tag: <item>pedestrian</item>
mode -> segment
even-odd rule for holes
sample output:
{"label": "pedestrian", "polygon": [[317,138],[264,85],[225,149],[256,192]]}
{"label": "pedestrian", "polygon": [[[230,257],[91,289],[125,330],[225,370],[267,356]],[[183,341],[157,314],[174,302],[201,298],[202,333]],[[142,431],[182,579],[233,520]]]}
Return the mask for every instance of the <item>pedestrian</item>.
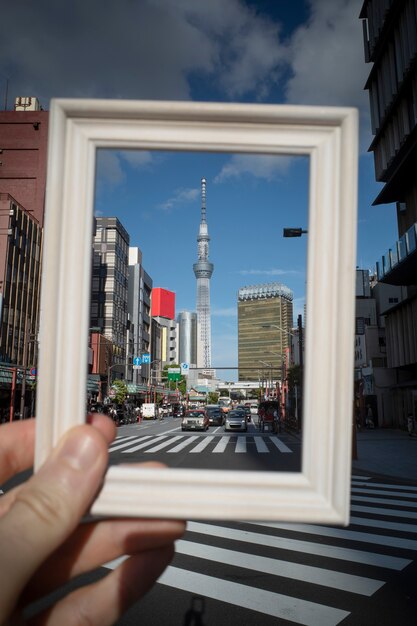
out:
{"label": "pedestrian", "polygon": [[279,414],[277,408],[275,408],[273,414],[274,425],[274,429],[275,433],[280,433],[281,431],[281,427]]}
{"label": "pedestrian", "polygon": [[[47,614],[39,612],[34,616],[36,623],[65,624],[78,622],[107,626],[118,622],[124,612],[150,589],[172,559],[174,551],[173,542],[182,536],[185,528],[182,521],[131,519],[101,519],[81,523],[82,518],[99,493],[108,464],[108,446],[114,440],[116,429],[111,419],[96,413],[89,417],[90,423],[70,429],[58,443],[42,467],[24,483],[0,496],[0,577],[1,583],[0,624],[26,624],[24,609],[31,603],[32,609],[41,599],[55,591],[55,602],[47,607]],[[0,425],[0,486],[17,473],[32,467],[34,454],[35,419]],[[112,572],[97,582],[88,583],[65,595],[60,589],[73,579],[109,561],[123,556],[127,552],[130,556]]]}
{"label": "pedestrian", "polygon": [[367,405],[366,425],[366,428],[372,429],[374,428],[373,413],[372,409],[370,405]]}
{"label": "pedestrian", "polygon": [[414,417],[412,413],[411,412],[408,414],[407,421],[408,433],[410,437],[413,435],[414,429]]}

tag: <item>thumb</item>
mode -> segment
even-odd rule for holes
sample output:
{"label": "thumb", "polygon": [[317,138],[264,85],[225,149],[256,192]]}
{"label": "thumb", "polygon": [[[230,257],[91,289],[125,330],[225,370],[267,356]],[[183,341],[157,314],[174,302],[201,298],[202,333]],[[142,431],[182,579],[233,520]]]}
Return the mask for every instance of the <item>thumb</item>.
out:
{"label": "thumb", "polygon": [[89,506],[100,486],[107,464],[107,444],[103,436],[93,427],[85,425],[71,429],[61,440],[41,468],[18,492],[14,503],[5,516],[0,519],[0,570],[3,574],[2,589],[2,601],[0,605],[0,624],[10,614],[16,604],[22,589],[43,561],[70,535]]}

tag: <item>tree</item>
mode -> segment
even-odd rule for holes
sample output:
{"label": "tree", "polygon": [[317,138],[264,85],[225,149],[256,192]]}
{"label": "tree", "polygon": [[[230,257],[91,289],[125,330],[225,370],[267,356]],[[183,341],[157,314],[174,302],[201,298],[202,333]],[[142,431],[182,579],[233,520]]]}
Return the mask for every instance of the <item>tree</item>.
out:
{"label": "tree", "polygon": [[207,396],[207,404],[217,404],[218,399],[219,397],[219,393],[217,392],[209,392]]}
{"label": "tree", "polygon": [[114,399],[117,404],[123,404],[127,396],[128,392],[127,386],[125,382],[123,380],[119,379],[115,379],[112,384],[112,388],[115,390],[116,394]]}

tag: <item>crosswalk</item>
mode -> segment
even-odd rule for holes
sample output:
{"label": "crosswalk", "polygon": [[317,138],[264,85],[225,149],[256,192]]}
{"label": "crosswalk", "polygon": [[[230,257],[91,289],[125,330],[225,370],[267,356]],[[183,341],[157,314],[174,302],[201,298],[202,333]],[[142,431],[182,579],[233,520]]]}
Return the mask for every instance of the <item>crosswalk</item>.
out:
{"label": "crosswalk", "polygon": [[267,454],[279,452],[283,454],[290,454],[294,452],[281,438],[275,435],[270,436],[253,434],[199,435],[165,433],[158,435],[145,435],[141,436],[135,435],[118,437],[109,448],[109,453],[119,452],[123,454],[132,454],[140,450],[147,454],[155,453],[162,450],[170,454],[174,454],[184,450],[192,454],[199,453],[204,451],[209,453],[220,454],[226,451],[242,454],[255,452],[259,454]]}
{"label": "crosswalk", "polygon": [[[417,487],[379,481],[368,477],[352,476],[352,491],[351,520],[347,528],[321,526],[314,524],[299,524],[256,522],[218,523],[189,521],[185,537],[176,543],[176,557],[158,581],[158,585],[186,592],[229,605],[246,609],[259,617],[249,623],[262,623],[262,616],[275,618],[276,623],[291,623],[309,626],[336,626],[350,616],[352,624],[368,623],[359,612],[364,609],[363,602],[375,603],[375,611],[381,597],[379,593],[395,575],[399,576],[417,557]],[[121,560],[107,565],[112,568]]]}

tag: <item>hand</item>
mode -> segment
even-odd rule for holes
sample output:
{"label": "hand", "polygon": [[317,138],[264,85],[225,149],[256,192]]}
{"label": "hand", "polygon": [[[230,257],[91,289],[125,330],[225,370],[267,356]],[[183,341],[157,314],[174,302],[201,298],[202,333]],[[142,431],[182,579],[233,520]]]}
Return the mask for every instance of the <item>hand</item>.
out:
{"label": "hand", "polygon": [[[174,551],[173,542],[183,534],[185,527],[184,522],[172,521],[125,519],[109,520],[80,524],[81,517],[87,512],[99,489],[107,467],[108,445],[115,437],[115,428],[111,420],[102,415],[90,416],[91,425],[74,427],[63,437],[39,471],[26,482],[0,497],[0,625],[10,620],[22,625],[22,610],[30,603],[44,596],[78,575],[95,569],[107,562],[126,554],[131,556],[98,582],[76,590],[37,617],[36,624],[75,626],[82,624],[102,626],[113,624],[127,609],[150,589],[172,558]],[[33,458],[35,424],[33,419],[0,426],[0,485],[17,473],[32,466]]]}

